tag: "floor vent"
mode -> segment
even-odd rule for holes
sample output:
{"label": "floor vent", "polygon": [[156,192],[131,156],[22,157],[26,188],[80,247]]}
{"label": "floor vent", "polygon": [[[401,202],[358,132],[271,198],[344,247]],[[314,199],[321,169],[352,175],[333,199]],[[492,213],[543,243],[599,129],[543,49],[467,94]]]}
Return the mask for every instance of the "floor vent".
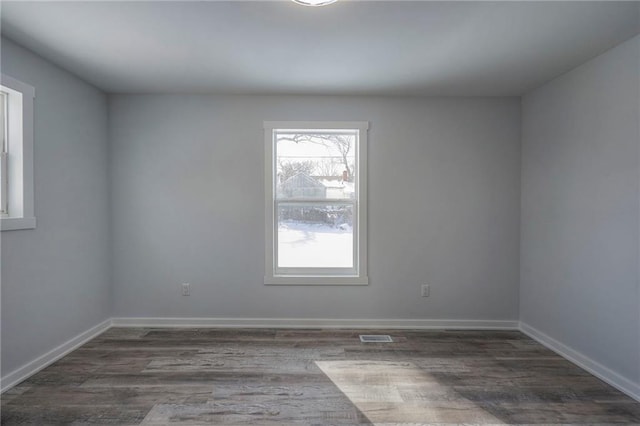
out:
{"label": "floor vent", "polygon": [[387,335],[360,335],[360,341],[366,343],[378,343],[393,342],[391,336]]}

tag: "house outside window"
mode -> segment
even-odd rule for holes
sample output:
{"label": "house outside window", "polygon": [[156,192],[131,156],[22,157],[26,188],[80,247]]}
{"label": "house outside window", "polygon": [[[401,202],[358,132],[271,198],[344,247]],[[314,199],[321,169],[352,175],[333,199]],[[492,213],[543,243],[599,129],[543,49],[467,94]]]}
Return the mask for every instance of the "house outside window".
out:
{"label": "house outside window", "polygon": [[265,283],[299,285],[368,285],[366,252],[366,170],[367,122],[265,122],[266,169],[266,234]]}

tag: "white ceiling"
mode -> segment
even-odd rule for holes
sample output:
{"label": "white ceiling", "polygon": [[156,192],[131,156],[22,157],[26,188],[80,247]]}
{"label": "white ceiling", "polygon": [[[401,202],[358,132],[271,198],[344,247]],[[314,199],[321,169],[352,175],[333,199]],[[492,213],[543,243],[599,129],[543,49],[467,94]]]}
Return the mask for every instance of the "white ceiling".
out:
{"label": "white ceiling", "polygon": [[519,95],[578,65],[640,32],[640,2],[510,2],[342,1],[322,8],[308,8],[284,0],[260,1],[32,2],[2,1],[1,18],[2,34],[69,70],[108,92],[187,92],[273,94],[490,95]]}

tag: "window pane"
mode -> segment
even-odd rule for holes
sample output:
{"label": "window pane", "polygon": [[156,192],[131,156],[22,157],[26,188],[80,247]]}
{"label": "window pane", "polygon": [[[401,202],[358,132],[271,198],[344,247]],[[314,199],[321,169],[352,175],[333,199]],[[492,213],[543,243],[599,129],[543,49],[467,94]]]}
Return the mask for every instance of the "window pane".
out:
{"label": "window pane", "polygon": [[278,267],[293,268],[307,267],[312,268],[353,268],[353,205],[288,204],[277,207]]}
{"label": "window pane", "polygon": [[312,199],[355,199],[356,171],[355,151],[357,131],[325,132],[297,132],[276,131],[276,199],[293,199],[297,198]]}

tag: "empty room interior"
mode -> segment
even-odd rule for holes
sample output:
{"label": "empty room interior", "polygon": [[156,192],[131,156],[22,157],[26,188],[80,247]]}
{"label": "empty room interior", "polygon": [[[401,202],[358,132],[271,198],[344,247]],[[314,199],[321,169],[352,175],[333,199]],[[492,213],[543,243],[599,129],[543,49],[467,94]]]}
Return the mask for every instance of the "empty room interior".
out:
{"label": "empty room interior", "polygon": [[640,424],[640,1],[370,1],[366,0],[158,1],[1,1],[0,71],[1,415],[1,425],[206,425]]}

